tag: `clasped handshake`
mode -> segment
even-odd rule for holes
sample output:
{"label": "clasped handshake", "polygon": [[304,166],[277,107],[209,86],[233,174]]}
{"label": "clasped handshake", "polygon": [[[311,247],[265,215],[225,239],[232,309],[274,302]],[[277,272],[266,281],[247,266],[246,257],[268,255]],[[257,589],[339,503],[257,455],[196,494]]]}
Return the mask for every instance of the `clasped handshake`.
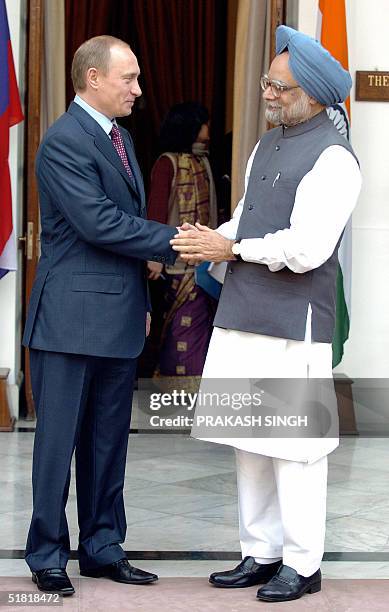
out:
{"label": "clasped handshake", "polygon": [[190,265],[198,264],[204,261],[219,262],[233,260],[235,257],[232,252],[231,248],[234,241],[225,238],[216,231],[209,228],[197,222],[194,226],[185,222],[178,230],[178,232],[170,242],[173,249],[178,252],[181,259]]}

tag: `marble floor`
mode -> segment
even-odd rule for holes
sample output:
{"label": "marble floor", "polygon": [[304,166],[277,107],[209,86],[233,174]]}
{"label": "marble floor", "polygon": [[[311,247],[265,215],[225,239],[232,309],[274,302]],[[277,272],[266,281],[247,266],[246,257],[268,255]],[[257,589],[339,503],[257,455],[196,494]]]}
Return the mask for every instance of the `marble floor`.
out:
{"label": "marble floor", "polygon": [[[321,591],[312,595],[308,594],[301,599],[284,603],[267,603],[256,600],[257,587],[242,589],[216,589],[209,585],[206,580],[194,577],[170,577],[148,586],[131,586],[120,584],[104,579],[72,579],[76,592],[73,597],[59,599],[59,605],[67,612],[150,612],[272,612],[276,611],[293,612],[372,612],[388,612],[389,581],[374,580],[374,591],[369,580],[323,580]],[[27,578],[0,578],[0,609],[5,612],[12,612],[16,606],[2,606],[2,591],[6,597],[9,592],[32,596],[41,594],[31,590],[31,581]],[[32,604],[25,606],[18,606],[18,610],[32,610]],[[47,611],[48,607],[34,605],[33,609]]]}
{"label": "marble floor", "polygon": [[[232,567],[239,558],[234,454],[231,448],[195,440],[183,434],[130,434],[125,494],[128,528],[124,547],[134,564],[157,573],[162,577],[186,578],[205,577],[210,572]],[[322,570],[326,579],[389,579],[389,442],[387,438],[344,437],[336,451],[330,455],[326,549]],[[0,577],[28,577],[29,573],[22,558],[31,511],[31,491],[30,480],[33,431],[0,432]],[[77,524],[75,492],[73,479],[67,513],[73,551],[77,548]],[[68,567],[70,575],[78,577],[77,561],[71,560]]]}

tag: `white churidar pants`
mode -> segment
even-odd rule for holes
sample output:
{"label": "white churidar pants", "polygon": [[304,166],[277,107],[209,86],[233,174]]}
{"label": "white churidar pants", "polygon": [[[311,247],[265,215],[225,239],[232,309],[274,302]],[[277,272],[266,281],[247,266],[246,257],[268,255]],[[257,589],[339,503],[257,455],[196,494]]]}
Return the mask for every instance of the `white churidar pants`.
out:
{"label": "white churidar pants", "polygon": [[[240,538],[243,558],[248,555],[255,557],[258,562],[270,563],[282,557],[284,564],[290,566],[303,576],[310,576],[319,568],[324,549],[326,509],[327,473],[327,455],[338,446],[338,439],[299,439],[207,438],[207,440],[235,447],[238,480]],[[309,377],[332,378],[332,353],[330,344],[311,342],[310,333],[306,335],[305,341],[295,341],[226,329],[214,328],[202,378]],[[309,315],[306,330],[310,329]]]}
{"label": "white churidar pants", "polygon": [[236,449],[239,508],[239,532],[243,558],[248,555],[256,558],[257,562],[270,563],[282,558],[284,564],[290,566],[303,576],[309,576],[319,569],[324,550],[326,511],[327,469],[327,455],[313,463],[305,463],[270,457]]}

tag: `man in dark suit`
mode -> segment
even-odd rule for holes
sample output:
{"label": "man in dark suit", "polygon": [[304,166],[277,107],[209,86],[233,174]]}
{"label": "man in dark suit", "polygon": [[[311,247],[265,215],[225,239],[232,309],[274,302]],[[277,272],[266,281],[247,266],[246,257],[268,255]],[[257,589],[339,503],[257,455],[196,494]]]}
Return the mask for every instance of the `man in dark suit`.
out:
{"label": "man in dark suit", "polygon": [[123,499],[123,488],[136,358],[142,350],[149,319],[145,261],[151,260],[173,264],[176,256],[169,243],[177,228],[146,220],[143,183],[130,135],[116,124],[115,117],[129,115],[136,98],[141,95],[138,61],[127,44],[110,36],[99,36],[85,42],[75,53],[72,68],[73,85],[77,95],[67,111],[48,130],[38,150],[36,169],[39,188],[42,227],[41,242],[42,252],[31,297],[23,343],[30,348],[31,375],[37,418],[33,466],[33,513],[26,550],[26,560],[39,589],[69,595],[75,592],[65,570],[70,551],[69,535],[65,511],[69,488],[71,459],[75,449],[79,537],[79,562],[81,574],[94,577],[107,576],[119,582],[141,584],[155,581],[159,577],[130,566],[120,544],[125,540],[126,522]]}

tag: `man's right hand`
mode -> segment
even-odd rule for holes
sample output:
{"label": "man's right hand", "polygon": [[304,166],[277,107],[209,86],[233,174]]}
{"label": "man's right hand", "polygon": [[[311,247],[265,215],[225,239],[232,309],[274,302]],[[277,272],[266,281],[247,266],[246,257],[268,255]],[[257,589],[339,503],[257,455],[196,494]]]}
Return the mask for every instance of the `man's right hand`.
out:
{"label": "man's right hand", "polygon": [[160,276],[163,268],[163,264],[153,261],[148,261],[147,263],[148,275],[148,279],[151,280],[157,280]]}

